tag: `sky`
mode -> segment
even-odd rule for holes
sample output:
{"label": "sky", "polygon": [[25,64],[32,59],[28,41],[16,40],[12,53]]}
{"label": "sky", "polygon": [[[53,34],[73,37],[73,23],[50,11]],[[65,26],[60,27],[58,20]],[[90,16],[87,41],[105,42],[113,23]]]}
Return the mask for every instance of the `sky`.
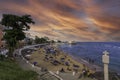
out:
{"label": "sky", "polygon": [[51,38],[52,39],[57,39],[65,41],[120,41],[120,0],[0,0],[0,19],[2,18],[2,14],[8,14],[23,15],[27,14],[31,15],[36,24],[32,25],[31,24],[31,28],[29,31],[30,34],[34,36],[36,35],[40,37],[47,36]]}

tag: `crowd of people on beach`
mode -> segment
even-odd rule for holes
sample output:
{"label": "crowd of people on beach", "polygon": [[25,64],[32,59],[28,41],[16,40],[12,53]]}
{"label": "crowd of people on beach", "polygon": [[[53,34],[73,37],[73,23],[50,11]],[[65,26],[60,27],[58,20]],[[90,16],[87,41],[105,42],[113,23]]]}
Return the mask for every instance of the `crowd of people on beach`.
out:
{"label": "crowd of people on beach", "polygon": [[[63,53],[61,52],[63,51],[61,51],[57,48],[50,45],[46,45],[44,46],[40,46],[37,48],[39,51],[39,48],[43,48],[45,54],[44,59],[44,61],[49,62],[53,65],[57,67],[57,66],[62,65],[63,65],[67,68],[66,69],[62,67],[61,68],[60,70],[59,68],[59,72],[64,73],[67,71],[67,72],[70,71],[68,72],[73,72],[78,73],[80,69],[81,71],[81,73],[78,78],[86,77],[90,77],[93,78],[94,76],[89,70],[89,68],[88,70],[84,64],[83,65],[84,68],[82,70],[80,66],[72,62],[71,63],[71,59],[67,59],[67,55]],[[34,47],[32,51],[31,49],[25,50],[24,54],[25,52],[26,55],[25,55],[24,55],[27,60],[29,60],[28,56],[27,58],[26,56],[28,54],[33,54],[31,53],[38,50],[35,49],[34,51]],[[45,67],[41,67],[41,71],[47,71],[49,70]],[[36,61],[35,60],[32,64],[35,66],[37,66],[38,62]],[[63,56],[58,59],[57,57],[60,55],[62,54]],[[72,65],[72,68],[69,66]],[[26,53],[27,51],[27,54]]]}
{"label": "crowd of people on beach", "polygon": [[[48,47],[44,47],[45,53],[46,51],[45,60],[48,61],[53,61],[51,63],[56,66],[57,65],[61,65],[61,63],[65,63],[62,65],[68,66],[67,69],[68,71],[72,71],[72,69],[69,68],[70,64],[71,66],[70,59],[67,61],[65,61],[65,60],[67,56],[65,55],[64,57],[60,58],[60,60],[55,59],[54,57],[57,55],[58,56],[60,52],[59,49],[55,49],[55,47],[47,46]],[[78,78],[79,78],[79,79],[83,77],[87,77],[94,78],[94,74],[92,73],[90,73],[89,69],[85,69],[85,67],[86,67],[83,63],[84,69],[82,69],[82,73],[80,74]],[[73,71],[75,71],[75,73],[77,73],[80,67],[79,65],[75,64],[73,64]],[[67,71],[63,68],[62,68],[58,71],[64,73]],[[89,62],[94,63],[94,61],[90,59],[89,58]],[[55,55],[53,56],[49,56],[49,54]]]}
{"label": "crowd of people on beach", "polygon": [[[68,55],[63,52],[59,49],[57,49],[59,48],[52,45],[39,45],[41,46],[36,46],[32,48],[26,48],[26,49],[22,51],[22,55],[26,58],[25,59],[29,61],[30,59],[29,57],[36,51],[38,51],[40,55],[39,49],[40,50],[41,49],[43,49],[45,54],[44,59],[44,61],[50,63],[54,66],[56,66],[56,67],[60,65],[64,65],[66,67],[62,67],[58,70],[61,74],[62,73],[72,72],[79,73],[78,79],[87,77],[92,78],[96,78],[96,75],[94,73],[90,72],[90,71],[85,64],[83,64],[83,68],[80,68],[82,67],[78,65],[72,62],[71,63],[71,58],[68,59]],[[89,62],[87,63],[94,64],[95,64],[95,60],[89,57],[86,57],[85,60]],[[7,55],[5,54],[9,51],[6,49],[0,49],[0,54],[3,54]],[[48,71],[49,71],[47,67],[50,67],[48,66],[44,67],[41,67],[41,71],[45,72]],[[38,61],[34,61],[32,64],[35,66],[38,66]],[[59,59],[58,58],[59,55],[62,55]],[[72,68],[70,67],[72,64]],[[16,56],[18,55],[16,54],[15,54]]]}

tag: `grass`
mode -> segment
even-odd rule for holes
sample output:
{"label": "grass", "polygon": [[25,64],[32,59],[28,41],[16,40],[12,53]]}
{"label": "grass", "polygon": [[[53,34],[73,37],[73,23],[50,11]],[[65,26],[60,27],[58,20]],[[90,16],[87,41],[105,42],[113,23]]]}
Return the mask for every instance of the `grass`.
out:
{"label": "grass", "polygon": [[20,68],[18,64],[14,61],[9,59],[3,59],[5,60],[0,60],[0,80],[37,80],[37,73],[33,71],[26,71]]}

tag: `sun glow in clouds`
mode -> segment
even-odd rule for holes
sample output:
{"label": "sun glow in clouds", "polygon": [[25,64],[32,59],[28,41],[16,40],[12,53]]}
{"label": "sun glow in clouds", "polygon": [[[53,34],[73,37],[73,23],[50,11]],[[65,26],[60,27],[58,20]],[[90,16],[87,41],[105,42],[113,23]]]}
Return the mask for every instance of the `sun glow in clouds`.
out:
{"label": "sun glow in clouds", "polygon": [[120,41],[120,15],[118,15],[120,12],[118,9],[120,8],[120,5],[117,3],[120,3],[120,1],[118,0],[94,0],[51,0],[8,0],[0,0],[0,17],[1,17],[3,13],[8,13],[21,15],[25,14],[29,14],[32,16],[36,23],[35,25],[31,25],[31,29],[29,32],[33,35],[43,36],[47,36],[54,39],[67,40],[73,41],[71,40],[80,41]]}

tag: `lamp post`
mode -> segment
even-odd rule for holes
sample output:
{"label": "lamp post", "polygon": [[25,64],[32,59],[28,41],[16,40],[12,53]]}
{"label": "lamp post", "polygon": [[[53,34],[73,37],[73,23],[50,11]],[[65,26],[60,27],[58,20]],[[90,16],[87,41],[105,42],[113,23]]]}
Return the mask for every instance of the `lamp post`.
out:
{"label": "lamp post", "polygon": [[109,52],[105,51],[103,52],[102,61],[104,65],[104,80],[109,80],[109,74],[108,70],[109,58]]}

